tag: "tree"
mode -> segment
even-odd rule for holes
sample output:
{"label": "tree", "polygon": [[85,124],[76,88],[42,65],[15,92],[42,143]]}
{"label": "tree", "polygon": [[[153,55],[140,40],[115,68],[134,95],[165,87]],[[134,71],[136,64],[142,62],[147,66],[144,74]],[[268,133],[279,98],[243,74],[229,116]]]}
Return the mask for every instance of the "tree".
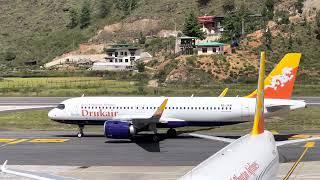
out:
{"label": "tree", "polygon": [[11,61],[15,59],[16,59],[16,54],[11,50],[9,50],[5,52],[4,55],[4,59],[7,61]]}
{"label": "tree", "polygon": [[272,34],[270,29],[268,28],[267,28],[263,36],[264,36],[264,42],[266,49],[271,50],[272,50]]}
{"label": "tree", "polygon": [[223,39],[227,41],[232,40],[239,39],[242,33],[242,23],[243,17],[237,12],[229,12],[231,13],[227,13],[224,20],[224,26]]}
{"label": "tree", "polygon": [[265,3],[265,7],[264,9],[267,20],[272,20],[274,15],[274,4],[275,4],[274,0],[266,0]]}
{"label": "tree", "polygon": [[110,10],[107,0],[99,0],[98,9],[98,15],[100,18],[104,18],[109,14]]}
{"label": "tree", "polygon": [[118,8],[122,10],[123,12],[124,10],[125,15],[127,15],[131,14],[131,12],[135,7],[136,9],[137,4],[137,0],[119,0],[116,2],[118,2],[117,4]]}
{"label": "tree", "polygon": [[188,36],[200,38],[198,39],[204,39],[204,33],[201,29],[197,19],[194,13],[195,12],[190,12],[190,14],[186,17],[184,25],[183,33]]}
{"label": "tree", "polygon": [[316,27],[315,26],[316,39],[320,40],[320,11],[318,11],[316,15],[315,21]]}
{"label": "tree", "polygon": [[211,0],[197,0],[197,3],[199,7],[203,7],[207,5]]}
{"label": "tree", "polygon": [[67,27],[71,29],[77,26],[79,22],[78,19],[78,13],[76,9],[71,9],[70,12],[69,16],[70,20],[70,21],[67,26]]}
{"label": "tree", "polygon": [[144,36],[144,35],[141,31],[140,33],[139,37],[140,36],[138,40],[139,42],[139,44],[145,44],[146,40],[146,36]]}
{"label": "tree", "polygon": [[295,7],[298,11],[298,13],[302,13],[303,12],[304,2],[306,0],[297,0],[294,5],[295,5]]}
{"label": "tree", "polygon": [[234,0],[225,0],[223,6],[222,6],[225,13],[227,13],[233,11],[235,8],[235,4]]}
{"label": "tree", "polygon": [[80,20],[79,18],[80,23],[80,27],[81,29],[85,28],[90,25],[91,15],[90,5],[89,1],[84,1],[84,2],[81,9]]}
{"label": "tree", "polygon": [[144,72],[145,70],[145,64],[142,62],[137,62],[136,66],[139,73],[140,72]]}

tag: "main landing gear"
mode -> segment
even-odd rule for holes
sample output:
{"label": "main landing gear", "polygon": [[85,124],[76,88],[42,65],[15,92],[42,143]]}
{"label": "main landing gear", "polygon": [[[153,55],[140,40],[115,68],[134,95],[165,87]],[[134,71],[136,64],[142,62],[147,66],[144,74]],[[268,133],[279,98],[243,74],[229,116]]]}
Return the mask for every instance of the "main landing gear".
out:
{"label": "main landing gear", "polygon": [[167,131],[167,136],[171,138],[178,136],[177,135],[177,133],[175,129],[171,128]]}
{"label": "main landing gear", "polygon": [[78,125],[79,127],[79,131],[77,135],[78,138],[80,138],[84,136],[83,129],[84,129],[84,125]]}

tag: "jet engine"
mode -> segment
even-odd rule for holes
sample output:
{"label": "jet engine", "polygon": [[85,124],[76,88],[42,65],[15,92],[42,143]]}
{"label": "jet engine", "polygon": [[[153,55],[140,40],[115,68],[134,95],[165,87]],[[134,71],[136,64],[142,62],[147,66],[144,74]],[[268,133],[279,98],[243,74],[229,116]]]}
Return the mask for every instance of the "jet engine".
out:
{"label": "jet engine", "polygon": [[114,121],[106,121],[104,124],[104,131],[105,137],[109,138],[118,139],[127,139],[131,137],[135,134],[136,134],[136,129],[133,125],[128,122],[120,121],[112,120]]}

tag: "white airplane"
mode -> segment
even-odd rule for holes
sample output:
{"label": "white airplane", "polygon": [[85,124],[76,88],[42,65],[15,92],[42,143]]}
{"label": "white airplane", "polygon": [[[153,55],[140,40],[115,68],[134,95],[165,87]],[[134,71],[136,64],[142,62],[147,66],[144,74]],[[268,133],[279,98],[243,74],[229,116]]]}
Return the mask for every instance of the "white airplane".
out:
{"label": "white airplane", "polygon": [[[169,137],[175,136],[177,131],[173,128],[188,126],[220,126],[247,122],[254,114],[256,90],[247,97],[82,97],[72,98],[64,101],[48,113],[48,117],[53,120],[61,123],[72,124],[77,124],[79,128],[78,138],[83,136],[83,129],[85,125],[104,125],[105,136],[109,138],[124,139],[133,137],[138,133],[142,131],[152,131],[156,134],[157,128],[169,128],[167,133]],[[280,110],[291,110],[306,107],[306,102],[298,100],[290,100],[301,56],[301,53],[288,53],[280,62],[265,80],[265,89],[266,97],[265,106],[267,114],[271,114]],[[157,139],[155,134],[154,138]]]}
{"label": "white airplane", "polygon": [[190,134],[195,136],[205,138],[227,142],[232,144],[230,144],[218,152],[201,163],[179,179],[180,180],[210,180],[214,179],[223,180],[268,180],[275,179],[279,168],[279,157],[277,147],[284,145],[313,140],[319,140],[320,138],[311,138],[305,139],[276,142],[272,133],[264,129],[264,112],[266,109],[264,106],[264,85],[263,81],[265,68],[265,53],[262,51],[261,56],[258,89],[256,100],[256,107],[254,119],[254,124],[251,133],[244,136],[236,140],[232,139],[217,137],[195,134]]}

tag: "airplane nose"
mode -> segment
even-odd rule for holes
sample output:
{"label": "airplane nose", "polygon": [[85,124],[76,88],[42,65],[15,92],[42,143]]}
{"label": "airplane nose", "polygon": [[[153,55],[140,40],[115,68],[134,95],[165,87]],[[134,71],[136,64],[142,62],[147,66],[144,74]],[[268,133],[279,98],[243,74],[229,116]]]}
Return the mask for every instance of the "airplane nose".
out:
{"label": "airplane nose", "polygon": [[55,119],[56,115],[55,111],[57,110],[55,109],[53,109],[48,112],[48,117],[51,119]]}

